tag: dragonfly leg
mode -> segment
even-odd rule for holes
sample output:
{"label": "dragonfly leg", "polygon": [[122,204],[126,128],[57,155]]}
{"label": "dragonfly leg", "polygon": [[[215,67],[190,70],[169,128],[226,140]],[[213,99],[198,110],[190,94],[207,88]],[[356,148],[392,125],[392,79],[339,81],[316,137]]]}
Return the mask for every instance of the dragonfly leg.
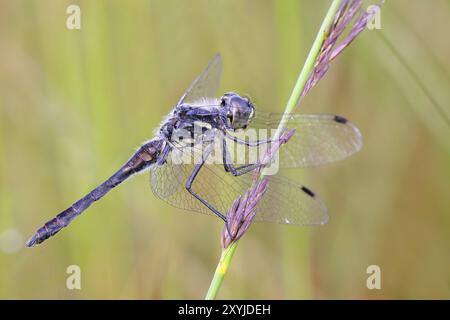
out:
{"label": "dragonfly leg", "polygon": [[272,142],[272,138],[266,139],[251,141],[249,141],[243,140],[231,135],[227,132],[225,132],[225,137],[239,144],[242,144],[248,146],[255,147],[259,146],[263,144],[268,144]]}
{"label": "dragonfly leg", "polygon": [[223,162],[224,168],[226,172],[230,172],[235,176],[239,176],[247,173],[254,170],[257,166],[255,163],[243,165],[236,168],[230,158],[229,149],[228,151],[226,139],[223,139]]}
{"label": "dragonfly leg", "polygon": [[211,151],[207,152],[205,152],[205,154],[202,158],[201,162],[195,165],[195,166],[192,172],[186,182],[185,186],[188,192],[196,198],[209,209],[226,223],[227,223],[227,219],[225,215],[224,215],[215,208],[199,195],[194,191],[192,189],[192,185],[194,181],[200,170],[204,164]]}
{"label": "dragonfly leg", "polygon": [[169,145],[171,144],[166,144],[161,153],[162,154],[158,157],[157,164],[159,165],[163,165],[166,161],[167,156],[172,149],[173,148]]}
{"label": "dragonfly leg", "polygon": [[229,170],[231,171],[234,176],[239,176],[255,170],[257,168],[258,164],[249,164],[238,167],[234,167],[234,165],[232,164],[227,164],[228,167],[229,165]]}

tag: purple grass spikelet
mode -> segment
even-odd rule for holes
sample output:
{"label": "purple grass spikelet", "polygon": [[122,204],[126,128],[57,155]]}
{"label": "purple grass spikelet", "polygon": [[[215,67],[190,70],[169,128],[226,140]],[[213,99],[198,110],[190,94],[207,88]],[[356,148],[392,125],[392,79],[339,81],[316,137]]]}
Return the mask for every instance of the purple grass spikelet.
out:
{"label": "purple grass spikelet", "polygon": [[253,178],[254,183],[243,195],[238,197],[233,203],[227,215],[227,221],[222,232],[222,236],[221,241],[223,248],[227,248],[233,241],[236,241],[242,237],[249,228],[257,213],[257,205],[260,200],[266,191],[270,176],[267,176],[262,179],[258,179],[259,173],[271,160],[275,152],[277,152],[281,145],[288,142],[295,132],[295,130],[284,130],[280,138],[271,144],[270,148],[268,148]]}

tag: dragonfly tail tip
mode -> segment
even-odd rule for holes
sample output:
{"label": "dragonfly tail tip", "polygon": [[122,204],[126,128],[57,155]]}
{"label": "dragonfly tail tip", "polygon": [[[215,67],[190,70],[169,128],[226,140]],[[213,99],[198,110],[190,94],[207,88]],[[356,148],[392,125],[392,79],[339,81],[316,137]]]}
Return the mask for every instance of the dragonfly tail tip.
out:
{"label": "dragonfly tail tip", "polygon": [[33,247],[37,245],[38,244],[36,235],[35,235],[27,241],[26,244],[27,247]]}

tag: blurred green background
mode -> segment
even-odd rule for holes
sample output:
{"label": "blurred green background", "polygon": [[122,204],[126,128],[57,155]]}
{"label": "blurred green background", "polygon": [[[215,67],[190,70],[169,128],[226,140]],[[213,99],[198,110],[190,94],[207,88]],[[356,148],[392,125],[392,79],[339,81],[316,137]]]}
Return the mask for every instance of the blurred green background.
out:
{"label": "blurred green background", "polygon": [[[129,299],[204,298],[220,253],[221,220],[186,213],[157,199],[149,188],[147,175],[138,176],[120,186],[78,218],[71,226],[38,248],[28,249],[23,245],[36,229],[98,184],[120,166],[143,141],[151,137],[161,118],[167,113],[215,52],[221,52],[225,63],[221,92],[233,90],[252,95],[259,110],[281,113],[330,1],[223,1],[30,1],[0,0],[0,298],[86,298]],[[381,16],[382,30],[366,30],[335,62],[327,76],[307,97],[300,111],[335,113],[348,117],[362,129],[365,145],[362,151],[348,160],[325,167],[288,172],[290,176],[307,184],[320,195],[330,210],[330,223],[318,229],[255,223],[242,240],[219,295],[220,298],[271,298],[276,299],[333,298],[450,298],[450,131],[448,123],[408,70],[378,34],[383,33],[449,118],[450,48],[449,37],[450,1],[395,0],[385,3]],[[81,30],[66,29],[66,7],[72,3],[81,6]],[[66,267],[73,264],[81,266],[81,290],[66,290]],[[381,290],[367,290],[367,266],[375,264],[381,267]]]}

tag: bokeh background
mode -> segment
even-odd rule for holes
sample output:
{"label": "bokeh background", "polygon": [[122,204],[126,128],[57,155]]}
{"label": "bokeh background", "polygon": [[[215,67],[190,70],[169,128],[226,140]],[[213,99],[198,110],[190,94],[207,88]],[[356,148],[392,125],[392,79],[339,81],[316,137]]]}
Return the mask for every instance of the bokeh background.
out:
{"label": "bokeh background", "polygon": [[[259,109],[281,113],[330,1],[236,1],[104,1],[0,0],[0,298],[169,299],[204,298],[220,254],[220,220],[181,211],[157,199],[149,189],[147,175],[138,176],[118,187],[46,244],[29,250],[23,245],[38,227],[90,190],[120,166],[143,141],[151,137],[155,128],[216,51],[222,53],[225,65],[221,92],[233,90],[252,95]],[[335,62],[324,80],[308,95],[300,111],[310,113],[336,113],[351,119],[361,129],[366,144],[360,153],[343,162],[319,168],[286,172],[289,176],[306,184],[318,193],[330,210],[330,223],[318,229],[255,223],[241,242],[219,296],[223,298],[317,299],[450,298],[450,107],[450,43],[449,39],[450,3],[445,0],[391,0],[384,5],[381,16],[382,30],[366,30]],[[66,29],[66,7],[72,3],[81,6],[81,30]],[[81,290],[66,289],[66,267],[75,264],[82,268]],[[375,264],[381,266],[381,290],[367,290],[367,266]]]}

